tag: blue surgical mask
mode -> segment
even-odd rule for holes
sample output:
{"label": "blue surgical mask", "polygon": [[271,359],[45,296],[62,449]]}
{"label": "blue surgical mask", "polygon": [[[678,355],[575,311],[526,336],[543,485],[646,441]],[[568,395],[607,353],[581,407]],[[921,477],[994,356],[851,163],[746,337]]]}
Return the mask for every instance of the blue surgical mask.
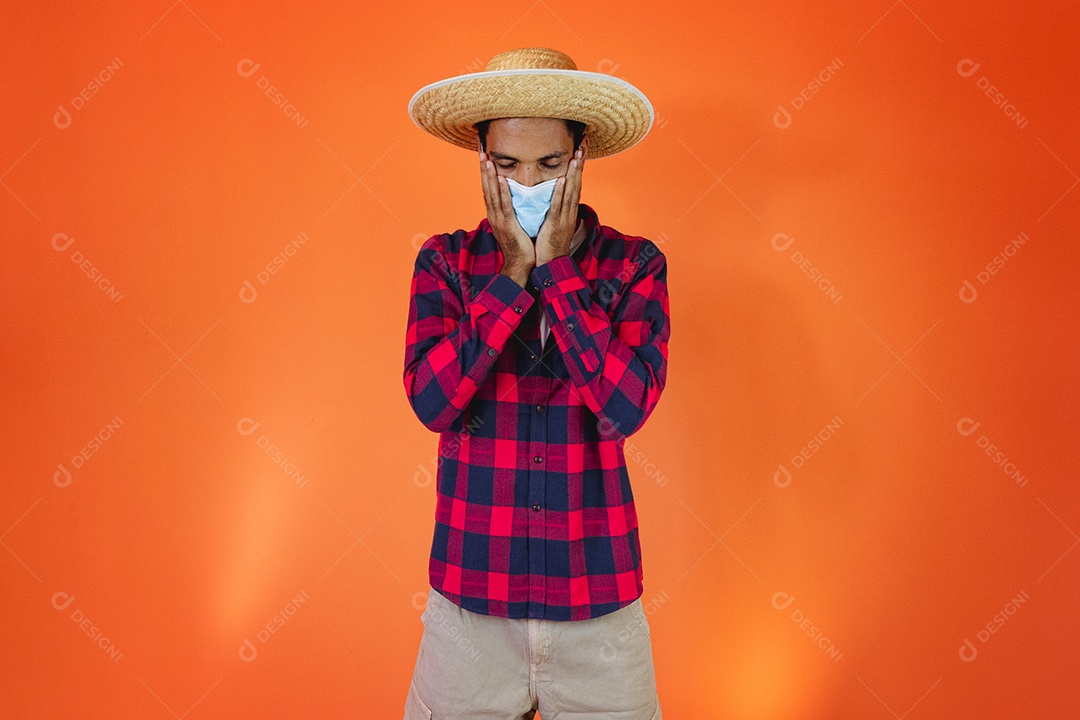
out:
{"label": "blue surgical mask", "polygon": [[510,190],[513,207],[518,221],[523,229],[531,238],[535,239],[544,220],[551,203],[555,186],[558,178],[553,178],[547,181],[531,186],[525,186],[508,177],[506,179]]}

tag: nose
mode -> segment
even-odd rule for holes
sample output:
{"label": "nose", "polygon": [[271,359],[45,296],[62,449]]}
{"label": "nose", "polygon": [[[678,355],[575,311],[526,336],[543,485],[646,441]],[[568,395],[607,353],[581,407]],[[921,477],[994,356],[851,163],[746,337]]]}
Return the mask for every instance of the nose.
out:
{"label": "nose", "polygon": [[542,181],[539,171],[531,167],[525,167],[520,174],[520,178],[515,178],[516,181],[528,187],[534,186]]}

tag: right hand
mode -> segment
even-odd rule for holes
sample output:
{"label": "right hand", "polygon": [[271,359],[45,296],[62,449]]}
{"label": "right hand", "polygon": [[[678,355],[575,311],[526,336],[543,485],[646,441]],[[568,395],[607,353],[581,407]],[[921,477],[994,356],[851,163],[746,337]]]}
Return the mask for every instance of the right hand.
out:
{"label": "right hand", "polygon": [[516,217],[508,184],[503,176],[498,175],[494,163],[489,159],[484,151],[480,148],[479,153],[482,186],[489,224],[504,256],[503,273],[512,271],[520,277],[527,277],[536,264],[535,247],[531,239],[522,228]]}

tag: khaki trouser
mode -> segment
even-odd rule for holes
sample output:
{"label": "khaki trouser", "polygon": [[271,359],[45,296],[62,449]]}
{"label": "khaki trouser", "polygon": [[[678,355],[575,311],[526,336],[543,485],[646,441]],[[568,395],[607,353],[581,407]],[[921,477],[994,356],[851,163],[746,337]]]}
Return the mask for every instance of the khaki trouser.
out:
{"label": "khaki trouser", "polygon": [[421,618],[424,628],[405,706],[404,720],[532,720],[538,710],[542,720],[662,720],[655,680],[649,627],[640,599],[614,612],[589,620],[559,621],[531,618],[513,619],[483,615],[464,610],[432,588]]}

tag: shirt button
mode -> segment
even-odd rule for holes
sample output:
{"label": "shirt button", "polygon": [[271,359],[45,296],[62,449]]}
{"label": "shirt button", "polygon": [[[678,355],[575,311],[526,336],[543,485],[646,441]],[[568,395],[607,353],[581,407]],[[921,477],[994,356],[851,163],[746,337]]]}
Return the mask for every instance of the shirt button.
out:
{"label": "shirt button", "polygon": [[534,462],[537,463],[542,463],[543,460],[541,456],[535,456],[534,458]]}
{"label": "shirt button", "polygon": [[536,407],[537,412],[542,413],[544,410],[544,406],[540,404],[537,404]]}
{"label": "shirt button", "polygon": [[530,355],[530,359],[534,361],[537,359],[536,355]]}
{"label": "shirt button", "polygon": [[542,281],[545,286],[549,286],[552,284],[552,280],[550,278],[546,278]]}
{"label": "shirt button", "polygon": [[574,323],[570,322],[568,322],[567,325],[567,329],[569,330],[573,330],[575,326]]}
{"label": "shirt button", "polygon": [[496,355],[497,351],[493,348],[489,348],[487,352],[488,356],[492,356]]}
{"label": "shirt button", "polygon": [[521,314],[522,312],[522,308],[519,306],[514,306],[513,309],[515,313]]}
{"label": "shirt button", "polygon": [[540,509],[541,509],[539,504],[534,504],[531,508],[535,511],[540,511]]}

